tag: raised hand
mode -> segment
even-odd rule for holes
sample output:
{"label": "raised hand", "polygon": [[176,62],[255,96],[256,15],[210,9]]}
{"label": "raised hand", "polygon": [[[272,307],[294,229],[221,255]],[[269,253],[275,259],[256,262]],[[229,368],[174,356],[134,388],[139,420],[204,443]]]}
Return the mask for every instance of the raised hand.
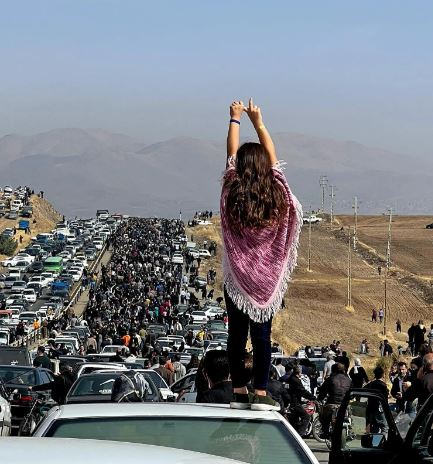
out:
{"label": "raised hand", "polygon": [[248,107],[244,109],[247,113],[253,125],[256,129],[260,126],[261,126],[263,122],[262,120],[261,111],[259,107],[253,104],[253,101],[252,96],[249,100],[249,102]]}
{"label": "raised hand", "polygon": [[240,120],[243,113],[245,109],[244,105],[242,101],[235,101],[231,104],[230,109],[230,117],[233,119]]}

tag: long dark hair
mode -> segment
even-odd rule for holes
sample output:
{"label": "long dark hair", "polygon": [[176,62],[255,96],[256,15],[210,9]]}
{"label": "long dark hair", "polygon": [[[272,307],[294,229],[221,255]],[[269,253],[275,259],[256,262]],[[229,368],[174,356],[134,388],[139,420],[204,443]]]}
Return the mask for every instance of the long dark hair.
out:
{"label": "long dark hair", "polygon": [[245,143],[238,150],[236,156],[236,176],[226,178],[225,185],[229,190],[226,202],[227,214],[230,227],[240,233],[243,228],[252,228],[259,229],[279,222],[280,218],[286,214],[288,206],[284,192],[273,176],[271,163],[262,145],[258,143]]}

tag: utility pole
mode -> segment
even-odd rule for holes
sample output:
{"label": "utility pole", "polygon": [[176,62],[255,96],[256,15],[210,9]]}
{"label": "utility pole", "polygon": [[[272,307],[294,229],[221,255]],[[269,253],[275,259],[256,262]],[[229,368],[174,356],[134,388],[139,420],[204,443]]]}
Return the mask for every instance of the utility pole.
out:
{"label": "utility pole", "polygon": [[357,230],[358,210],[358,200],[356,195],[354,198],[353,208],[354,210],[354,224],[353,243],[353,249],[356,250],[357,248]]}
{"label": "utility pole", "polygon": [[331,191],[330,195],[331,199],[331,205],[330,216],[331,228],[333,224],[334,214],[334,205],[335,191],[336,187],[335,185],[331,185],[330,187]]}
{"label": "utility pole", "polygon": [[320,175],[319,183],[322,190],[322,197],[321,212],[324,213],[325,211],[325,191],[328,185],[328,180],[327,176],[323,175],[321,177]]}
{"label": "utility pole", "polygon": [[387,321],[389,318],[387,302],[387,280],[391,262],[391,241],[392,219],[393,211],[391,207],[389,210],[388,237],[387,244],[386,263],[384,281],[384,321],[383,334],[386,335],[386,329]]}
{"label": "utility pole", "polygon": [[347,273],[348,278],[347,283],[347,308],[351,308],[352,306],[352,258],[351,237],[351,230],[349,226],[348,250],[348,275]]}
{"label": "utility pole", "polygon": [[309,222],[308,235],[308,266],[307,268],[308,272],[311,272],[311,229],[312,231],[311,211],[312,209],[310,204]]}

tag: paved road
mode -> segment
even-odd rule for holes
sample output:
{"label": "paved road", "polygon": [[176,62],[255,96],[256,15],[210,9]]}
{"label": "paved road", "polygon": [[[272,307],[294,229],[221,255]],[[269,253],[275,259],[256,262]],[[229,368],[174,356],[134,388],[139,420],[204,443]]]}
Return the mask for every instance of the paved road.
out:
{"label": "paved road", "polygon": [[305,441],[307,445],[311,450],[314,454],[320,463],[328,463],[329,453],[329,451],[325,443],[320,443],[313,438],[310,438],[305,440]]}

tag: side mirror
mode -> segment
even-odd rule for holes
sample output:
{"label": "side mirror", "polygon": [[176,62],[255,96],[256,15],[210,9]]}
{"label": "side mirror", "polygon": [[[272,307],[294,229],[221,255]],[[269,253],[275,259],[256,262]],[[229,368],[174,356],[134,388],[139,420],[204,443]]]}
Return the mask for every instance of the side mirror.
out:
{"label": "side mirror", "polygon": [[361,436],[361,447],[364,448],[374,448],[378,449],[382,448],[385,441],[385,438],[383,434],[365,434]]}

